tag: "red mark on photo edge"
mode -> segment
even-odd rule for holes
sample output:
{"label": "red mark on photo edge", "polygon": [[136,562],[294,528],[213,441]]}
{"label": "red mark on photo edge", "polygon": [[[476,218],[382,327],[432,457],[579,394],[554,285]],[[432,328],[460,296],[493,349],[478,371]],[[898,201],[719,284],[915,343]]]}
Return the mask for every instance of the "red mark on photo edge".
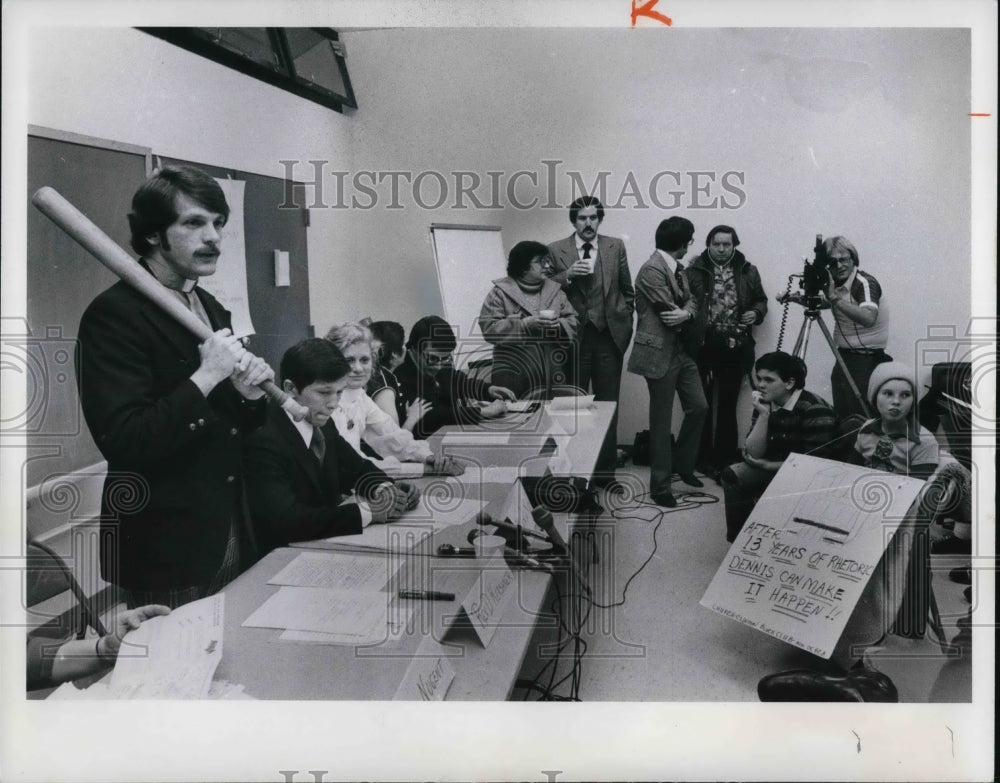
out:
{"label": "red mark on photo edge", "polygon": [[631,5],[631,26],[635,27],[638,16],[642,16],[657,20],[668,26],[672,26],[672,19],[654,10],[653,9],[660,0],[649,0],[639,7],[636,6],[636,0],[632,0]]}
{"label": "red mark on photo edge", "polygon": [[[974,117],[987,117],[992,116],[988,113],[969,113],[969,115],[967,116]],[[634,25],[634,20],[633,23]]]}

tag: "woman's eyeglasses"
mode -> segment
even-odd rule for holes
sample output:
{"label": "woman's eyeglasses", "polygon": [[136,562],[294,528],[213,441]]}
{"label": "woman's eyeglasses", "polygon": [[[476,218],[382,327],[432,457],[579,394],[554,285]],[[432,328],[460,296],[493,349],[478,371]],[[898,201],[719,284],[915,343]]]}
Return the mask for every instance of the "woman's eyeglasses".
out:
{"label": "woman's eyeglasses", "polygon": [[430,354],[425,352],[422,355],[424,363],[430,366],[437,366],[439,365],[448,366],[453,364],[453,357],[451,354],[441,355]]}

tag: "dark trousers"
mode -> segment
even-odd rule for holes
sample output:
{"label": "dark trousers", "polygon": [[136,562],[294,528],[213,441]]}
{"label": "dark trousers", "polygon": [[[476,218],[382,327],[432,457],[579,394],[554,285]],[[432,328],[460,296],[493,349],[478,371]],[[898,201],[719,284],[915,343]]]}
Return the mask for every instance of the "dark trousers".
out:
{"label": "dark trousers", "polygon": [[[856,353],[846,349],[838,349],[839,354],[843,358],[851,377],[857,386],[862,398],[870,404],[867,398],[867,389],[872,372],[877,365],[892,360],[890,356],[880,349],[870,353]],[[839,365],[835,363],[831,376],[833,407],[838,416],[842,418],[852,414],[867,415],[855,398],[848,382]],[[869,415],[876,415],[874,410]]]}
{"label": "dark trousers", "polygon": [[[654,495],[671,492],[671,476],[674,471],[683,474],[691,474],[694,470],[702,428],[708,411],[696,363],[685,352],[678,351],[665,375],[658,379],[646,378],[650,397],[649,406],[651,474],[650,479],[650,493]],[[675,392],[679,398],[685,416],[675,444],[671,443],[673,405]]]}
{"label": "dark trousers", "polygon": [[705,465],[721,469],[739,460],[738,443],[737,406],[744,376],[743,349],[731,351],[701,351],[698,362],[702,385],[709,412],[702,433],[699,461]]}
{"label": "dark trousers", "polygon": [[[624,355],[618,348],[607,329],[598,331],[590,322],[583,327],[575,353],[575,384],[582,389],[592,391],[597,401],[612,401],[618,404]],[[616,408],[595,465],[595,476],[607,480],[613,476],[617,461],[617,431],[618,413]]]}
{"label": "dark trousers", "polygon": [[731,465],[722,471],[720,480],[724,491],[726,526],[726,540],[731,543],[735,541],[758,501],[774,477],[774,473],[750,466],[742,461]]}

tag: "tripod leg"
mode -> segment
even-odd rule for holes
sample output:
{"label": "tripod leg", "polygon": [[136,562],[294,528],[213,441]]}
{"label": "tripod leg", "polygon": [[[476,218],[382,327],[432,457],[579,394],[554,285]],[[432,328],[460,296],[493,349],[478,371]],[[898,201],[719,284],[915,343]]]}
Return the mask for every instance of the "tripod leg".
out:
{"label": "tripod leg", "polygon": [[822,332],[829,346],[837,364],[843,373],[856,400],[867,417],[872,417],[872,412],[870,407],[859,390],[842,357],[837,349],[834,341],[829,329],[821,317],[816,317]]}
{"label": "tripod leg", "polygon": [[800,358],[804,360],[807,348],[812,319],[807,316],[803,322],[793,350],[792,355]]}

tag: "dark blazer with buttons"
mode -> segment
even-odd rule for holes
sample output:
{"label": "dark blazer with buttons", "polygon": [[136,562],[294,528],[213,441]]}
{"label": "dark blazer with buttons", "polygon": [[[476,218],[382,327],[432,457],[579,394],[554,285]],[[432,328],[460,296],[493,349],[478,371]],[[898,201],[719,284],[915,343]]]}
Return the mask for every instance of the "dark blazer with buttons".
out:
{"label": "dark blazer with buttons", "polygon": [[[108,463],[101,508],[101,573],[105,580],[133,590],[166,590],[208,584],[222,563],[228,540],[231,519],[241,526],[242,565],[253,562],[255,545],[246,521],[242,463],[243,435],[263,423],[267,412],[265,400],[248,401],[226,380],[216,386],[206,398],[189,378],[200,365],[199,340],[131,286],[121,281],[99,295],[89,306],[81,319],[76,352],[77,379],[84,416],[94,440]],[[210,294],[198,288],[198,294],[214,330],[231,327],[230,315]]]}
{"label": "dark blazer with buttons", "polygon": [[[624,354],[632,337],[635,293],[628,264],[624,243],[619,238],[597,235],[597,247],[603,275],[602,280],[604,295],[605,316],[608,331],[619,350]],[[548,246],[553,260],[553,272],[550,278],[560,284],[577,313],[581,333],[587,320],[587,297],[584,278],[568,278],[567,270],[579,259],[574,235],[552,243]]]}
{"label": "dark blazer with buttons", "polygon": [[[685,347],[691,356],[700,328],[699,313],[697,301],[700,295],[697,291],[691,292],[685,303],[678,300],[679,286],[666,261],[659,251],[654,251],[650,258],[643,264],[636,278],[636,305],[638,317],[635,339],[628,365],[628,371],[655,380],[665,376],[678,345]],[[668,327],[659,319],[659,312],[678,306],[692,313],[692,319],[675,327]]]}
{"label": "dark blazer with buttons", "polygon": [[333,421],[329,421],[321,428],[326,445],[323,463],[318,460],[286,413],[275,405],[270,405],[266,424],[248,437],[245,449],[248,499],[260,546],[265,551],[294,542],[363,532],[360,509],[355,503],[342,504],[343,496],[354,490],[362,498],[368,498],[377,486],[391,479],[370,461],[361,457],[339,433]]}

